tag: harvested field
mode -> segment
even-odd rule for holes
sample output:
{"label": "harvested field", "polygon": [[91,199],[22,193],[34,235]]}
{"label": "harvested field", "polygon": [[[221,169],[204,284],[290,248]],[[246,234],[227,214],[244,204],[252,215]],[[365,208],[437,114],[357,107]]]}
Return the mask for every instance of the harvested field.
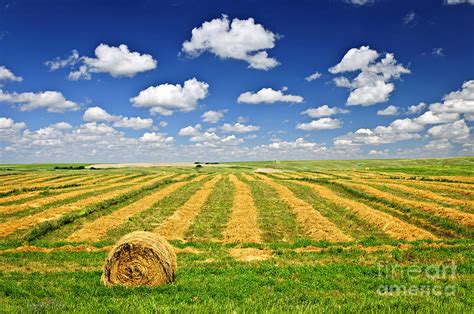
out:
{"label": "harvested field", "polygon": [[153,231],[169,240],[184,239],[186,232],[199,213],[201,208],[208,198],[211,193],[216,183],[220,180],[221,176],[217,175],[204,184],[184,205],[177,210],[159,226]]}
{"label": "harvested field", "polygon": [[[67,239],[69,241],[78,241],[76,242],[99,240],[111,229],[120,225],[134,215],[149,208],[160,200],[174,192],[181,187],[189,183],[185,181],[177,182],[163,188],[129,205],[124,207],[85,225],[79,230],[70,235]],[[183,178],[176,178],[178,180]]]}
{"label": "harvested field", "polygon": [[4,237],[20,229],[49,220],[59,217],[64,214],[81,208],[90,205],[104,201],[132,191],[137,190],[147,185],[150,185],[163,179],[159,177],[150,180],[144,183],[141,183],[130,186],[130,184],[120,186],[121,188],[97,196],[79,200],[79,201],[69,203],[66,205],[50,208],[32,215],[0,224],[0,237]]}
{"label": "harvested field", "polygon": [[[1,186],[6,190],[0,196],[0,288],[10,309],[19,304],[26,311],[62,312],[62,303],[68,304],[65,312],[74,310],[92,312],[105,301],[126,299],[119,310],[128,311],[135,300],[157,303],[156,311],[167,311],[166,304],[194,304],[213,302],[222,294],[234,304],[258,298],[259,302],[269,302],[265,309],[271,308],[281,300],[294,302],[294,294],[302,296],[297,303],[331,302],[361,304],[368,297],[373,307],[350,308],[355,312],[383,309],[388,299],[396,310],[422,310],[424,302],[436,305],[436,310],[458,299],[454,310],[468,309],[473,263],[472,185],[465,175],[449,176],[405,173],[404,169],[393,171],[357,170],[357,166],[342,170],[333,161],[327,169],[308,162],[292,163],[245,164],[241,167],[174,167],[70,171],[39,171],[0,177],[3,182],[20,182]],[[105,288],[99,284],[104,261],[118,239],[134,231],[152,231],[169,240],[177,257],[176,279],[172,285],[143,289]],[[407,286],[432,284],[443,289],[453,284],[458,294],[455,299],[421,295],[411,298],[405,296],[380,296],[377,292],[378,286],[393,283]],[[454,264],[456,268],[456,276],[447,278],[406,277],[407,272]],[[270,168],[276,165],[281,168],[268,173],[255,173],[258,168]],[[31,307],[23,300],[38,300],[42,305]],[[177,308],[185,312],[194,308]],[[395,278],[391,279],[392,264]],[[85,304],[94,303],[94,309]],[[229,313],[237,309],[228,307]],[[406,306],[411,301],[415,307]]]}
{"label": "harvested field", "polygon": [[277,191],[281,199],[288,203],[295,213],[296,213],[298,222],[302,225],[305,231],[310,238],[314,240],[324,240],[336,242],[339,241],[351,241],[350,237],[346,235],[331,222],[323,216],[315,209],[312,206],[296,197],[289,189],[284,186],[279,184],[263,175],[259,175],[260,179]]}
{"label": "harvested field", "polygon": [[261,242],[260,230],[258,226],[257,217],[257,211],[254,204],[251,192],[245,183],[237,179],[236,175],[230,175],[230,180],[235,186],[234,202],[233,204],[231,216],[224,234],[224,238],[226,242]]}
{"label": "harvested field", "polygon": [[382,212],[350,199],[340,197],[329,188],[319,185],[303,182],[298,183],[311,187],[316,193],[336,204],[348,208],[373,225],[381,229],[394,239],[414,241],[415,240],[426,239],[435,240],[438,238],[426,231],[404,222],[394,217]]}
{"label": "harvested field", "polygon": [[[30,208],[38,208],[47,205],[51,203],[55,203],[59,201],[79,196],[83,194],[86,195],[87,192],[95,191],[100,192],[101,190],[99,186],[92,186],[81,189],[77,189],[73,188],[72,191],[66,191],[63,193],[49,197],[45,197],[39,200],[35,200],[31,202],[27,202],[20,205],[13,205],[0,207],[0,213],[12,213],[24,210]],[[112,188],[118,188],[127,186],[129,184],[133,184],[137,182],[142,180],[144,178],[138,178],[133,180],[128,181],[128,183],[124,184],[109,185],[102,190],[106,190]]]}
{"label": "harvested field", "polygon": [[341,183],[383,199],[396,203],[417,208],[421,210],[429,212],[439,216],[447,218],[456,222],[457,223],[470,227],[474,227],[474,214],[467,213],[462,211],[451,208],[444,207],[431,203],[410,200],[399,197],[368,186],[360,183],[340,182]]}

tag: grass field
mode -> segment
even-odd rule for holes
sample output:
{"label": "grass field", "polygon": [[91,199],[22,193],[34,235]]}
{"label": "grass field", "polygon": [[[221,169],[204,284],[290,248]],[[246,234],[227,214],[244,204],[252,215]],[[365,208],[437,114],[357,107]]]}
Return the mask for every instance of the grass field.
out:
{"label": "grass field", "polygon": [[[295,161],[234,163],[225,167],[170,167],[91,170],[83,169],[55,170],[56,164],[0,166],[0,312],[43,311],[51,312],[74,311],[153,311],[168,312],[188,310],[209,312],[282,311],[315,312],[330,310],[420,312],[443,311],[467,312],[474,307],[474,240],[474,157],[443,159],[350,161]],[[178,271],[175,283],[157,288],[106,288],[100,282],[103,262],[112,245],[122,236],[136,230],[145,230],[165,236],[175,248],[178,258]],[[58,166],[87,166],[82,163]],[[279,172],[261,171],[269,168]]]}

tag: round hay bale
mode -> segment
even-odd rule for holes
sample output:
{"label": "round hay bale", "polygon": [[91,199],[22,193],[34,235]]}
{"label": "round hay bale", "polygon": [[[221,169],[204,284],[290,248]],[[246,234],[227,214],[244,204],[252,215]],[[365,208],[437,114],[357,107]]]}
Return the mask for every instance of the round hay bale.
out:
{"label": "round hay bale", "polygon": [[121,285],[129,287],[145,285],[148,286],[157,286],[173,282],[175,278],[175,274],[177,266],[176,260],[176,256],[171,246],[166,240],[155,234],[149,232],[137,231],[124,236],[116,244],[109,254],[105,262],[102,277],[102,281],[106,286]]}

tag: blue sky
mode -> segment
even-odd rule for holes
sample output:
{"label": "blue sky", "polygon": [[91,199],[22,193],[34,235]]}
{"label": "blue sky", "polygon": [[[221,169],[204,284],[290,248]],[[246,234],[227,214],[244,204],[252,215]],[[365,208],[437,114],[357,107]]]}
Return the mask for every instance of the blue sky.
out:
{"label": "blue sky", "polygon": [[26,162],[90,161],[97,162],[292,159],[334,159],[455,156],[474,154],[474,142],[471,132],[474,119],[474,1],[468,0],[394,1],[396,0],[245,1],[13,1],[0,1],[0,158],[3,163]]}

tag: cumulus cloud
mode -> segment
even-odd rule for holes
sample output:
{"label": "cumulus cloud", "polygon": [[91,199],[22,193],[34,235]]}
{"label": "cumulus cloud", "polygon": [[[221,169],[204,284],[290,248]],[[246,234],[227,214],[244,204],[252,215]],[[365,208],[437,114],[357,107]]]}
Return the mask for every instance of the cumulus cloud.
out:
{"label": "cumulus cloud", "polygon": [[114,77],[132,77],[139,73],[155,69],[157,66],[157,62],[150,54],[142,54],[138,52],[131,52],[126,44],[122,44],[117,47],[107,45],[103,43],[96,47],[94,58],[84,56],[80,57],[77,51],[73,50],[71,56],[65,59],[56,58],[50,61],[44,63],[53,71],[69,66],[73,68],[76,64],[80,64],[79,68],[70,72],[68,76],[69,80],[76,80],[83,79],[87,80],[91,79],[91,73],[107,73]]}
{"label": "cumulus cloud", "polygon": [[407,113],[408,114],[415,114],[420,112],[424,109],[426,108],[426,103],[422,102],[417,105],[413,105],[408,108]]}
{"label": "cumulus cloud", "polygon": [[309,82],[317,79],[321,77],[323,75],[319,72],[314,72],[314,73],[306,77],[305,76],[305,80]]}
{"label": "cumulus cloud", "polygon": [[338,114],[345,114],[350,112],[349,110],[337,108],[338,107],[329,107],[328,105],[324,105],[316,108],[309,108],[301,113],[309,116],[313,118],[326,117],[327,117]]}
{"label": "cumulus cloud", "polygon": [[301,130],[308,131],[323,130],[330,129],[334,129],[341,128],[342,124],[342,123],[339,119],[327,118],[321,118],[321,119],[310,121],[312,122],[306,123],[301,123],[297,124],[296,128]]}
{"label": "cumulus cloud", "polygon": [[474,0],[445,0],[445,4],[450,5],[469,4],[474,5]]}
{"label": "cumulus cloud", "polygon": [[181,51],[191,57],[197,57],[207,51],[217,56],[222,59],[234,59],[246,61],[251,69],[268,70],[276,66],[280,63],[274,58],[269,57],[266,50],[274,47],[279,36],[264,28],[261,24],[257,24],[253,18],[242,20],[235,18],[231,22],[225,14],[221,17],[205,22],[199,27],[193,29],[191,39],[183,43]]}
{"label": "cumulus cloud", "polygon": [[435,113],[431,111],[428,111],[423,114],[415,119],[413,120],[417,123],[425,125],[428,124],[438,124],[451,122],[455,121],[459,119],[459,114],[457,113]]}
{"label": "cumulus cloud", "polygon": [[166,136],[165,134],[153,132],[150,133],[146,132],[138,139],[143,142],[163,143],[170,143],[174,142],[174,138],[170,136]]}
{"label": "cumulus cloud", "polygon": [[188,126],[181,129],[177,134],[184,137],[189,137],[190,142],[196,143],[197,147],[213,147],[215,148],[221,146],[234,146],[239,145],[244,142],[244,140],[233,135],[227,136],[222,137],[218,135],[212,130],[202,131],[202,125],[198,124],[194,126]]}
{"label": "cumulus cloud", "polygon": [[2,84],[9,81],[14,82],[19,82],[23,81],[23,78],[19,76],[14,75],[13,72],[4,66],[0,66],[0,86],[4,85]]}
{"label": "cumulus cloud", "polygon": [[245,133],[257,131],[260,129],[258,126],[251,125],[247,125],[237,122],[238,123],[231,124],[227,123],[223,124],[220,128],[222,132],[227,133]]}
{"label": "cumulus cloud", "polygon": [[31,92],[17,93],[10,93],[0,90],[0,102],[4,102],[16,105],[22,111],[28,111],[43,108],[50,112],[62,113],[63,112],[72,110],[73,111],[79,109],[79,105],[72,101],[65,99],[61,92],[53,91],[47,91],[35,93]]}
{"label": "cumulus cloud", "polygon": [[87,122],[113,122],[113,127],[124,128],[130,128],[135,130],[151,128],[153,125],[153,120],[148,118],[147,119],[138,117],[124,117],[122,116],[109,114],[108,112],[103,109],[99,107],[91,107],[87,108],[83,115],[83,120]]}
{"label": "cumulus cloud", "polygon": [[226,111],[215,111],[211,110],[202,114],[201,117],[203,120],[205,122],[213,124],[218,123],[224,116],[224,112]]}
{"label": "cumulus cloud", "polygon": [[436,112],[455,113],[474,113],[474,80],[470,80],[463,83],[461,90],[455,91],[448,94],[443,97],[443,103],[434,103],[429,106],[430,111]]}
{"label": "cumulus cloud", "polygon": [[302,96],[288,94],[286,95],[282,92],[286,90],[284,87],[282,90],[274,90],[271,88],[263,88],[256,93],[252,92],[246,92],[241,94],[237,99],[238,103],[259,104],[265,103],[272,104],[277,102],[298,103],[302,103],[304,99]]}
{"label": "cumulus cloud", "polygon": [[147,89],[140,91],[139,95],[130,99],[134,107],[148,107],[151,113],[155,113],[167,116],[171,116],[174,111],[189,112],[197,108],[198,101],[203,99],[207,96],[209,86],[207,83],[198,81],[196,78],[192,78],[192,79],[185,81],[183,86],[179,84],[174,85],[166,83],[161,85],[148,87]]}
{"label": "cumulus cloud", "polygon": [[26,124],[23,122],[15,122],[13,119],[5,117],[0,117],[0,129],[16,129],[14,130],[22,129],[26,127]]}
{"label": "cumulus cloud", "polygon": [[391,105],[384,109],[380,110],[377,111],[377,115],[385,116],[389,116],[398,115],[399,113],[399,108],[395,106]]}
{"label": "cumulus cloud", "polygon": [[470,134],[470,130],[463,119],[450,123],[439,125],[433,127],[428,130],[428,134],[436,138],[451,139],[456,141],[460,141],[468,138]]}
{"label": "cumulus cloud", "polygon": [[395,87],[391,81],[395,79],[399,79],[401,75],[410,73],[410,70],[399,64],[392,53],[387,53],[380,61],[376,62],[380,55],[377,51],[372,49],[368,46],[362,46],[359,48],[353,48],[349,50],[338,64],[330,68],[329,72],[336,74],[347,72],[361,71],[351,82],[348,78],[341,76],[334,78],[335,86],[347,88],[351,91],[347,100],[347,105],[357,105],[368,106],[387,101],[391,93],[394,91]]}

